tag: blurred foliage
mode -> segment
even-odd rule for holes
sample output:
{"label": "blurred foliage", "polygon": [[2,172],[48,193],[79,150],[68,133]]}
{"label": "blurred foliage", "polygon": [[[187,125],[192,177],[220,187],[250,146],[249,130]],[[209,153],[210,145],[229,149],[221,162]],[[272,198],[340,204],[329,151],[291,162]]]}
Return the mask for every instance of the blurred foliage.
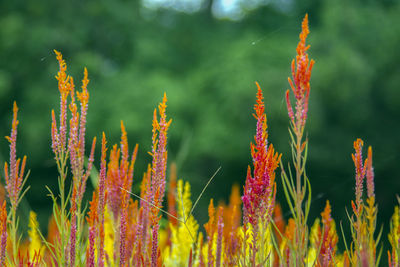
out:
{"label": "blurred foliage", "polygon": [[[310,54],[316,61],[312,77],[309,120],[306,128],[310,142],[307,172],[312,184],[314,198],[312,219],[322,211],[326,199],[330,199],[333,209],[333,217],[347,223],[345,211],[354,195],[354,172],[351,157],[352,143],[358,136],[373,147],[380,223],[387,227],[399,184],[398,168],[400,145],[399,141],[400,79],[400,3],[396,1],[328,1],[258,1],[251,9],[244,6],[239,19],[217,18],[213,15],[213,7],[218,1],[204,1],[200,9],[186,13],[175,9],[144,5],[139,1],[29,1],[0,1],[0,135],[9,135],[12,101],[16,100],[20,106],[18,151],[19,155],[27,154],[31,174],[28,182],[32,187],[27,196],[28,203],[37,211],[43,226],[51,204],[44,185],[56,186],[56,170],[50,147],[50,109],[58,110],[59,98],[56,81],[57,63],[52,49],[61,50],[77,85],[83,74],[83,66],[88,67],[90,100],[87,137],[99,136],[105,130],[110,145],[119,141],[121,119],[125,122],[131,144],[140,143],[135,179],[137,187],[150,156],[152,112],[165,90],[169,99],[167,113],[173,120],[169,137],[169,162],[176,161],[178,165],[178,176],[191,182],[195,197],[218,166],[223,167],[209,188],[194,213],[200,222],[205,221],[208,198],[227,199],[232,183],[244,184],[246,169],[250,161],[249,143],[255,131],[255,121],[251,115],[256,91],[255,80],[263,87],[266,100],[270,140],[283,155],[284,165],[289,161],[288,121],[284,97],[291,60],[294,56],[302,17],[308,11],[311,22]],[[2,163],[8,156],[7,141],[3,139],[0,144],[0,159]],[[278,198],[283,200],[278,181]]]}

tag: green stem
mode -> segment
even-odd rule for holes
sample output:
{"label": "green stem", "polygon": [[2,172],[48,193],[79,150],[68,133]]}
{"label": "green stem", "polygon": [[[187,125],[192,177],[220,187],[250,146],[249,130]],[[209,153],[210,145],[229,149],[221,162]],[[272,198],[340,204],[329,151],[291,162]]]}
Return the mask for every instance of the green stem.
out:
{"label": "green stem", "polygon": [[296,255],[296,266],[301,266],[305,255],[304,254],[303,248],[302,231],[304,231],[303,226],[302,202],[302,195],[301,176],[302,176],[301,151],[302,131],[296,131],[296,160],[295,164],[296,174],[296,210],[297,214],[296,219],[296,242],[295,246],[297,250]]}
{"label": "green stem", "polygon": [[60,156],[62,157],[58,158],[56,155],[57,168],[60,175],[58,180],[60,195],[60,224],[58,229],[60,236],[60,246],[57,252],[58,262],[61,263],[61,266],[65,266],[66,261],[65,248],[67,247],[66,236],[67,235],[65,226],[66,222],[66,204],[67,206],[65,195],[65,182],[67,174],[66,167],[67,158],[68,153],[61,151]]}
{"label": "green stem", "polygon": [[17,255],[18,253],[17,242],[16,215],[16,209],[17,209],[16,205],[12,204],[11,211],[11,237],[12,241],[13,257],[13,263],[16,264],[17,264]]}

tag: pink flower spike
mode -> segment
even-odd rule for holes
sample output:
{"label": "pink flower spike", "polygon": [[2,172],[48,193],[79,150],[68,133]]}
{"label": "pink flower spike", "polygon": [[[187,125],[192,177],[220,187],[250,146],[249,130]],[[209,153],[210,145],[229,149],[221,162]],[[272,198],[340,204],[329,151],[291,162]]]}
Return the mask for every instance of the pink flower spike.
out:
{"label": "pink flower spike", "polygon": [[98,210],[99,224],[99,237],[100,239],[99,244],[98,263],[99,267],[104,267],[104,255],[105,257],[104,248],[104,222],[105,220],[104,215],[106,196],[105,197],[106,191],[105,185],[106,179],[106,154],[107,150],[105,133],[103,131],[102,137],[101,160],[99,180],[98,190],[99,192]]}
{"label": "pink flower spike", "polygon": [[[294,122],[294,114],[290,100],[289,90],[287,90],[286,93],[286,101],[288,112],[289,117],[293,124]],[[290,78],[289,81],[291,82]]]}
{"label": "pink flower spike", "polygon": [[374,191],[374,169],[372,163],[372,150],[371,145],[368,149],[368,154],[366,166],[366,170],[367,188],[367,194],[368,198],[373,197],[375,196]]}
{"label": "pink flower spike", "polygon": [[4,170],[6,184],[6,188],[8,196],[10,200],[11,208],[15,211],[17,208],[20,199],[20,195],[22,188],[26,163],[26,155],[23,159],[21,164],[21,159],[17,159],[16,151],[17,131],[17,127],[19,123],[17,119],[18,108],[16,102],[14,102],[13,107],[13,114],[12,127],[10,136],[6,136],[6,138],[10,144],[10,160],[8,165],[5,161]]}
{"label": "pink flower spike", "polygon": [[0,208],[0,266],[5,266],[6,253],[7,239],[7,218],[6,201],[3,201],[3,203],[1,207]]}
{"label": "pink flower spike", "polygon": [[218,224],[217,241],[216,260],[216,267],[220,267],[221,263],[222,250],[223,234],[224,223],[223,222],[223,207],[221,206],[219,207],[218,218]]}
{"label": "pink flower spike", "polygon": [[86,68],[84,68],[84,77],[82,81],[82,92],[77,92],[77,97],[80,103],[81,108],[80,113],[80,118],[79,133],[79,137],[80,151],[83,153],[85,146],[85,142],[86,122],[87,111],[88,107],[89,95],[87,88],[87,86],[89,82],[88,77],[88,73]]}
{"label": "pink flower spike", "polygon": [[57,128],[57,124],[54,111],[53,109],[51,114],[52,116],[51,134],[52,144],[52,148],[53,152],[56,156],[57,157],[59,149],[60,142],[59,140],[59,136]]}
{"label": "pink flower spike", "polygon": [[355,154],[352,154],[352,158],[355,165],[356,177],[356,185],[355,190],[356,200],[356,204],[357,212],[360,212],[362,201],[363,186],[363,182],[365,175],[365,167],[363,166],[362,151],[363,146],[363,142],[361,139],[357,139],[354,143]]}
{"label": "pink flower spike", "polygon": [[82,178],[79,185],[80,187],[78,199],[81,201],[83,197],[84,191],[85,193],[86,184],[87,180],[90,175],[94,160],[94,156],[96,141],[96,137],[94,137],[93,140],[92,144],[91,151],[88,161],[88,165],[85,173]]}

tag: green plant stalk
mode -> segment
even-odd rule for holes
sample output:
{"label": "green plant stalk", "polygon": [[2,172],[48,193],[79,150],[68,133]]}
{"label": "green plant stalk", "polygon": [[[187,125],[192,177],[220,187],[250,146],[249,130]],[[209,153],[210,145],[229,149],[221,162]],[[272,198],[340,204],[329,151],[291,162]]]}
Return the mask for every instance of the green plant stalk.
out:
{"label": "green plant stalk", "polygon": [[253,228],[253,241],[252,254],[252,258],[251,262],[252,262],[251,266],[253,267],[257,266],[256,263],[256,262],[257,244],[258,233],[259,232],[258,228],[258,221],[257,223]]}
{"label": "green plant stalk", "polygon": [[305,159],[303,159],[302,150],[302,142],[304,130],[304,127],[302,127],[298,124],[295,129],[296,142],[294,146],[296,150],[294,162],[296,171],[296,194],[295,198],[296,204],[295,206],[296,210],[296,219],[295,217],[296,225],[296,242],[295,246],[296,262],[296,266],[303,266],[307,248],[305,247],[305,243],[303,239],[303,235],[306,231],[306,224],[305,219],[302,208],[302,204],[304,196],[303,195],[305,192],[303,186],[301,182],[304,171],[303,162],[305,162]]}
{"label": "green plant stalk", "polygon": [[[27,187],[24,191],[20,192],[19,193],[16,197],[16,202],[12,201],[10,201],[11,205],[10,209],[11,211],[11,216],[10,214],[11,220],[10,233],[12,245],[13,257],[12,256],[13,263],[17,264],[18,256],[18,251],[21,237],[17,237],[17,233],[19,222],[17,216],[17,208],[21,200],[26,193],[29,189],[29,187]],[[23,188],[26,182],[29,175],[29,171],[23,180],[23,181],[21,185],[21,189]]]}
{"label": "green plant stalk", "polygon": [[12,205],[11,210],[11,237],[13,256],[13,263],[16,264],[17,264],[17,256],[18,252],[17,239],[17,234],[16,215],[16,206]]}
{"label": "green plant stalk", "polygon": [[80,243],[81,237],[81,231],[82,217],[81,206],[81,202],[80,200],[77,204],[77,229],[76,244],[75,249],[76,247],[76,256],[77,262],[81,263],[80,262],[81,257],[81,251],[80,246],[81,248],[81,241]]}
{"label": "green plant stalk", "polygon": [[66,210],[67,201],[68,197],[65,197],[65,182],[67,175],[67,170],[66,165],[68,157],[68,150],[66,153],[63,149],[60,154],[61,154],[61,160],[56,156],[57,167],[60,175],[58,180],[60,195],[60,225],[58,225],[58,229],[60,236],[60,247],[57,253],[58,260],[61,264],[61,266],[65,266],[66,260],[65,249],[67,246],[66,238],[67,234],[65,230],[66,218],[67,217]]}
{"label": "green plant stalk", "polygon": [[302,228],[301,230],[302,221],[301,216],[302,218],[301,202],[302,204],[301,189],[301,167],[300,169],[301,153],[300,149],[301,143],[301,137],[297,132],[296,137],[297,141],[296,146],[296,160],[295,164],[296,174],[296,214],[297,212],[296,221],[296,243],[297,241],[296,247],[295,245],[297,251],[296,254],[296,266],[301,266],[302,254],[302,243],[301,236]]}
{"label": "green plant stalk", "polygon": [[263,262],[264,260],[264,252],[265,236],[265,225],[266,224],[262,223],[261,232],[261,245],[260,258],[260,262]]}

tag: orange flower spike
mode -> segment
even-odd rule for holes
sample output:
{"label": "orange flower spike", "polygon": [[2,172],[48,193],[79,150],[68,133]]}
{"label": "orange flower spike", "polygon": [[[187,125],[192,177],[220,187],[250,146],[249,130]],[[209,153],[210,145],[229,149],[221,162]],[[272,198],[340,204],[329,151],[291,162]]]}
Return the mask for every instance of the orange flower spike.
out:
{"label": "orange flower spike", "polygon": [[268,137],[267,126],[267,121],[265,111],[265,106],[263,100],[264,99],[263,95],[262,90],[258,82],[256,82],[257,90],[257,96],[256,103],[254,107],[255,114],[253,114],[257,121],[257,133],[255,137],[256,146],[259,146],[266,141]]}
{"label": "orange flower spike", "polygon": [[151,153],[148,153],[152,156],[153,156],[156,150],[158,141],[157,137],[158,135],[158,131],[160,127],[159,126],[157,116],[157,109],[154,109],[153,115],[152,128],[152,149]]}
{"label": "orange flower spike", "polygon": [[321,214],[322,219],[322,223],[325,225],[329,225],[332,219],[331,216],[331,207],[329,201],[330,200],[327,200],[326,205],[323,212]]}
{"label": "orange flower spike", "polygon": [[113,213],[114,217],[117,217],[120,209],[121,194],[120,193],[122,184],[120,184],[119,177],[119,166],[120,152],[120,148],[119,150],[116,144],[112,148],[110,152],[109,160],[107,168],[107,177],[106,181],[107,185],[106,184],[108,194],[108,198],[107,200]]}
{"label": "orange flower spike", "polygon": [[295,60],[293,60],[291,66],[292,70],[292,74],[293,80],[289,77],[288,80],[290,86],[296,99],[296,113],[294,114],[290,101],[289,90],[286,91],[286,100],[288,112],[290,118],[294,128],[295,132],[301,132],[304,127],[307,116],[308,110],[308,103],[310,87],[310,80],[312,68],[314,64],[314,60],[309,60],[307,52],[310,46],[306,44],[306,39],[309,33],[308,22],[308,16],[307,13],[303,20],[302,25],[302,31],[300,34],[300,40],[296,49],[297,53]]}
{"label": "orange flower spike", "polygon": [[89,82],[88,77],[88,73],[86,68],[84,68],[84,77],[82,81],[82,92],[76,92],[78,100],[80,103],[80,115],[79,136],[79,152],[83,154],[84,153],[85,145],[86,122],[87,112],[88,109],[89,95],[87,88],[87,86]]}
{"label": "orange flower spike", "polygon": [[284,235],[288,240],[293,241],[293,239],[295,235],[296,230],[296,226],[295,222],[293,218],[290,218],[287,225],[286,226],[285,233]]}
{"label": "orange flower spike", "polygon": [[70,93],[71,95],[71,101],[69,105],[69,108],[73,116],[77,111],[77,107],[75,101],[75,87],[74,82],[72,77],[70,77],[71,89]]}
{"label": "orange flower spike", "polygon": [[260,118],[262,118],[264,115],[265,108],[263,100],[264,99],[263,95],[262,90],[258,82],[255,82],[257,87],[256,104],[254,105],[254,109],[256,113],[252,115],[257,119]]}
{"label": "orange flower spike", "polygon": [[[67,70],[67,66],[65,62],[62,57],[61,53],[55,50],[54,50],[57,59],[59,63],[59,71],[55,77],[58,82],[58,87],[60,94],[60,112],[59,141],[58,145],[60,150],[65,150],[66,136],[67,111],[67,98],[69,94],[74,88],[73,80],[71,76],[67,76],[66,72]],[[53,118],[53,122],[56,123],[55,118]],[[54,144],[54,139],[53,142]]]}
{"label": "orange flower spike", "polygon": [[309,61],[307,51],[310,47],[310,45],[306,45],[306,38],[310,32],[308,26],[308,13],[305,17],[303,20],[302,25],[302,31],[299,36],[300,40],[296,49],[297,53],[296,58],[297,68],[295,68],[295,60],[292,61],[292,74],[294,78],[295,85],[297,85],[297,90],[294,91],[297,100],[303,97],[303,94],[309,90],[309,83],[311,72],[314,62],[313,60]]}
{"label": "orange flower spike", "polygon": [[[140,195],[144,199],[149,192],[151,175],[151,166],[149,163],[148,166],[147,170],[143,175],[142,181],[140,187],[141,192]],[[142,206],[141,204],[140,206]]]}
{"label": "orange flower spike", "polygon": [[92,195],[92,199],[93,200],[89,201],[89,211],[86,218],[87,221],[90,226],[94,226],[96,221],[97,221],[97,206],[98,199],[96,195],[95,190]]}
{"label": "orange flower spike", "polygon": [[242,202],[241,199],[240,194],[240,190],[238,184],[234,183],[232,187],[231,192],[229,199],[229,206],[232,207],[236,206],[240,206]]}
{"label": "orange flower spike", "polygon": [[167,123],[166,118],[166,112],[165,112],[167,105],[166,106],[167,98],[165,91],[164,94],[163,98],[162,103],[159,104],[160,121],[161,123],[165,123],[166,129],[167,130],[170,125],[172,121],[172,119],[170,119]]}
{"label": "orange flower spike", "polygon": [[215,232],[212,230],[216,230],[214,229],[215,219],[215,208],[213,203],[213,199],[211,197],[208,209],[209,220],[204,226],[205,229],[208,235],[212,237],[212,234]]}
{"label": "orange flower spike", "polygon": [[127,136],[126,128],[125,127],[122,120],[121,121],[121,142],[120,142],[122,157],[122,161],[126,161],[128,160],[129,152]]}
{"label": "orange flower spike", "polygon": [[84,68],[84,77],[82,81],[82,92],[77,92],[77,97],[80,102],[82,106],[86,106],[88,103],[89,97],[89,93],[87,89],[87,86],[90,80],[88,78],[88,72],[86,68]]}
{"label": "orange flower spike", "polygon": [[60,70],[59,71],[57,75],[56,74],[56,79],[59,80],[65,80],[66,76],[66,72],[67,68],[65,61],[62,56],[61,52],[54,50],[55,55],[56,53],[56,58],[59,63]]}
{"label": "orange flower spike", "polygon": [[131,157],[130,166],[129,164],[128,174],[126,176],[127,180],[128,178],[128,183],[127,187],[129,190],[132,186],[133,181],[134,167],[136,161],[138,150],[138,144],[136,144],[133,152]]}
{"label": "orange flower spike", "polygon": [[280,244],[282,240],[282,236],[281,235],[284,231],[285,227],[285,223],[282,212],[282,209],[279,203],[277,203],[274,208],[273,219],[274,222],[276,226],[276,228],[274,228],[274,232],[278,241],[278,244]]}
{"label": "orange flower spike", "polygon": [[324,228],[323,236],[320,238],[320,242],[322,242],[320,250],[320,260],[323,266],[328,266],[332,259],[335,255],[336,251],[336,246],[338,238],[336,231],[334,227],[334,223],[331,217],[331,207],[329,202],[327,199],[326,205],[323,212],[321,213],[322,221]]}
{"label": "orange flower spike", "polygon": [[55,54],[56,54],[56,58],[59,63],[59,70],[56,76],[55,77],[58,81],[58,85],[61,96],[61,97],[64,101],[68,95],[70,88],[70,80],[71,78],[66,74],[67,68],[66,62],[63,58],[61,53],[56,50],[54,50]]}

